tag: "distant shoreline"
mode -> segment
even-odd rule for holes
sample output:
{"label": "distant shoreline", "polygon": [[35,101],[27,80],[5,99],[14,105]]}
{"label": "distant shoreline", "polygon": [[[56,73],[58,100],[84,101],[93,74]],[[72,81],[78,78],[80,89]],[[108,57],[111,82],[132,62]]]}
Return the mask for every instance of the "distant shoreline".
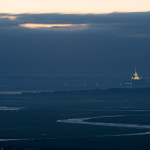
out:
{"label": "distant shoreline", "polygon": [[91,94],[89,93],[94,94],[99,94],[114,93],[118,92],[120,93],[133,92],[137,92],[138,95],[138,92],[150,92],[150,87],[135,87],[125,88],[127,87],[123,88],[122,87],[120,88],[105,88],[93,89],[73,90],[51,90],[47,91],[49,90],[44,91],[36,90],[32,91],[34,90],[28,91],[0,91],[0,95],[13,95],[28,94],[72,94],[70,93],[75,94]]}

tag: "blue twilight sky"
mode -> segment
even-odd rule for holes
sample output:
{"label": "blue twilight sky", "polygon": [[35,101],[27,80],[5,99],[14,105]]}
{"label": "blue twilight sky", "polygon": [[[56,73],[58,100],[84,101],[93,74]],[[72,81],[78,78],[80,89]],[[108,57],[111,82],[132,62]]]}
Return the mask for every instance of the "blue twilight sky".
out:
{"label": "blue twilight sky", "polygon": [[[150,13],[148,10],[147,6],[150,2],[146,0],[142,1],[131,1],[125,4],[118,0],[107,0],[107,2],[95,0],[95,2],[88,0],[86,3],[84,0],[78,1],[72,3],[67,0],[61,0],[65,3],[60,7],[61,2],[57,0],[58,3],[50,1],[39,3],[38,2],[35,8],[33,1],[27,1],[21,4],[18,0],[14,0],[12,5],[8,5],[7,0],[0,7],[0,65],[1,75],[10,75],[45,76],[121,76],[119,77],[128,76],[133,72],[135,67],[136,67],[138,71],[146,77],[150,77],[150,72],[149,68],[150,64]],[[85,3],[89,6],[85,8]],[[93,7],[90,9],[91,3]],[[97,7],[98,3],[101,7]],[[109,2],[111,5],[107,6]],[[45,5],[49,6],[44,8]]]}

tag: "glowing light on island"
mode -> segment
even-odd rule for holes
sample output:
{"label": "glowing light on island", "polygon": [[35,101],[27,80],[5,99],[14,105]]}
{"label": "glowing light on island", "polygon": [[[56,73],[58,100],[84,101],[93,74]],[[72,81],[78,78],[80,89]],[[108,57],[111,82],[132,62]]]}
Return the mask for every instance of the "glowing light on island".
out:
{"label": "glowing light on island", "polygon": [[142,77],[139,76],[136,71],[136,67],[135,70],[135,72],[131,78],[131,80],[142,80]]}

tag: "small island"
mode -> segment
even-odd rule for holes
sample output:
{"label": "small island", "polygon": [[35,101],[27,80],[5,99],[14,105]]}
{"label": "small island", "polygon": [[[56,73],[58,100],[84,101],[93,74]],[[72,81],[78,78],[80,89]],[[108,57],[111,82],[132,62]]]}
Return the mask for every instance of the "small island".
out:
{"label": "small island", "polygon": [[147,85],[146,81],[140,76],[138,74],[136,70],[136,69],[135,67],[135,71],[133,75],[129,81],[121,82],[121,84],[120,85],[124,87],[125,86],[130,87],[128,86],[133,87],[137,87],[141,86],[139,87],[143,86],[142,87]]}

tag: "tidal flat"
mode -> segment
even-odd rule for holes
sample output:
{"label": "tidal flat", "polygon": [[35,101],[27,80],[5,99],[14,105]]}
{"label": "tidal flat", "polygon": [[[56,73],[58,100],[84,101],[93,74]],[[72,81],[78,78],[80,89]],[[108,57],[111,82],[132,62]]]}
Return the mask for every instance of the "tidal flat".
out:
{"label": "tidal flat", "polygon": [[91,149],[96,150],[100,149],[105,150],[141,150],[150,148],[149,141],[150,143],[150,88],[132,89],[121,89],[117,88],[115,89],[77,90],[73,91],[64,91],[42,92],[32,93],[28,92],[24,93],[10,93],[0,94],[0,148],[9,149],[46,149],[46,150],[50,149],[59,150],[63,149],[68,150],[89,150]]}

